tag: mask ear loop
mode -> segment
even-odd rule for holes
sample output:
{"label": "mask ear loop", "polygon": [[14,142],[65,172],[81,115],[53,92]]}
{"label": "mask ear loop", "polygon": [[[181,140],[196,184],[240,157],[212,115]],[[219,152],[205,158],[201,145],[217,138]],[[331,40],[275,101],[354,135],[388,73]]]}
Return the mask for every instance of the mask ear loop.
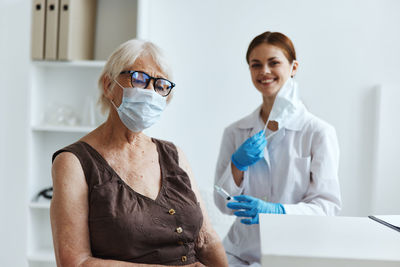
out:
{"label": "mask ear loop", "polygon": [[[110,101],[115,108],[117,111],[118,109],[118,108],[113,101],[114,100],[110,100]],[[119,82],[114,79],[112,80],[117,84],[123,89],[123,88],[119,83]]]}
{"label": "mask ear loop", "polygon": [[[290,78],[293,79],[294,77],[294,75],[292,75],[293,70],[295,61],[293,60],[292,64],[291,65],[290,74]],[[270,116],[269,116],[263,130],[264,135],[265,135],[268,124],[270,120]],[[276,131],[272,133],[267,137],[265,138],[267,139],[271,137],[277,133],[279,131]],[[275,103],[275,100],[271,109],[271,112]]]}

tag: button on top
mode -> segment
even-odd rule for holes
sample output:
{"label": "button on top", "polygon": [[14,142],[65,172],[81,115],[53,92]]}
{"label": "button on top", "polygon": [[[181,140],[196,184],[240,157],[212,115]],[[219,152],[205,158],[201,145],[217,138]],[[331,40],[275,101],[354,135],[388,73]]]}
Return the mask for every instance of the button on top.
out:
{"label": "button on top", "polygon": [[183,230],[181,227],[177,227],[179,228],[176,228],[176,232],[180,234],[181,232],[182,234]]}
{"label": "button on top", "polygon": [[186,262],[187,260],[187,256],[182,256],[181,258],[182,262]]}
{"label": "button on top", "polygon": [[171,208],[169,211],[170,216],[171,215],[174,215],[175,214],[175,210]]}

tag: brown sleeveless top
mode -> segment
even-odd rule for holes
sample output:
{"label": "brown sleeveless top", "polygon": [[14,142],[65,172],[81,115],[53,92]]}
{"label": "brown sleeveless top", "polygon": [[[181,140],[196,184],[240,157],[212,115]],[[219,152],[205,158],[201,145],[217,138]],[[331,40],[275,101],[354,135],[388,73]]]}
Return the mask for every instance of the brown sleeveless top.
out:
{"label": "brown sleeveless top", "polygon": [[195,245],[203,220],[201,209],[194,193],[191,188],[191,184],[187,173],[179,167],[178,154],[176,148],[172,143],[155,139],[151,139],[157,146],[161,171],[161,189],[156,199],[154,200],[138,193],[125,183],[98,152],[87,143],[79,141],[56,152],[53,156],[53,162],[57,155],[63,152],[71,152],[78,158],[82,166],[88,187],[88,195],[89,209],[88,222],[92,255],[99,258],[150,264],[177,265],[191,264],[197,261],[195,249]]}

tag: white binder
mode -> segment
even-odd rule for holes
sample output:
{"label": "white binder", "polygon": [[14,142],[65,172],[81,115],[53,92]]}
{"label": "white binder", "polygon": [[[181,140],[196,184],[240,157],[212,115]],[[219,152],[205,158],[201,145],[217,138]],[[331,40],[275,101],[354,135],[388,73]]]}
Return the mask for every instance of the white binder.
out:
{"label": "white binder", "polygon": [[93,55],[96,9],[96,0],[61,0],[60,9],[59,47],[58,45],[59,56],[58,59],[63,60],[86,60],[93,59]]}
{"label": "white binder", "polygon": [[40,60],[44,59],[45,39],[45,28],[46,22],[45,24],[46,14],[46,0],[32,0],[32,21],[31,44],[31,58],[35,60]]}
{"label": "white binder", "polygon": [[59,15],[59,0],[47,0],[46,21],[46,29],[45,36],[46,34],[45,43],[45,60],[57,60],[58,56],[58,37]]}

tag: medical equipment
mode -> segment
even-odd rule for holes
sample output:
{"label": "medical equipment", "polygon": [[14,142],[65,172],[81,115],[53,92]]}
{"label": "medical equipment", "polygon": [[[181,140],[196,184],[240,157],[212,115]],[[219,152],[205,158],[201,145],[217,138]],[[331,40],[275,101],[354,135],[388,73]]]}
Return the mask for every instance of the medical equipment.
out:
{"label": "medical equipment", "polygon": [[[282,87],[279,91],[275,99],[273,104],[267,121],[264,128],[264,132],[266,131],[269,121],[274,121],[278,122],[279,128],[282,128],[287,121],[287,119],[291,117],[290,115],[296,112],[296,111],[301,105],[300,99],[299,101],[297,84],[293,77],[290,76]],[[294,65],[294,61],[291,66],[290,73],[291,75]],[[266,137],[268,138],[272,136],[272,134]]]}
{"label": "medical equipment", "polygon": [[217,193],[218,193],[227,200],[228,200],[228,201],[232,199],[232,198],[229,194],[228,192],[227,192],[222,188],[216,185],[214,185],[215,190],[216,188]]}
{"label": "medical equipment", "polygon": [[36,201],[39,200],[40,197],[44,197],[46,199],[52,199],[53,193],[53,187],[51,186],[52,187],[45,188],[38,193],[35,198]]}
{"label": "medical equipment", "polygon": [[126,127],[133,132],[140,132],[150,127],[159,120],[163,111],[166,106],[166,98],[155,92],[147,89],[143,89],[134,87],[122,87],[118,82],[114,80],[123,90],[123,95],[122,102],[118,108],[114,102],[110,100],[112,104],[116,109],[121,120]]}

